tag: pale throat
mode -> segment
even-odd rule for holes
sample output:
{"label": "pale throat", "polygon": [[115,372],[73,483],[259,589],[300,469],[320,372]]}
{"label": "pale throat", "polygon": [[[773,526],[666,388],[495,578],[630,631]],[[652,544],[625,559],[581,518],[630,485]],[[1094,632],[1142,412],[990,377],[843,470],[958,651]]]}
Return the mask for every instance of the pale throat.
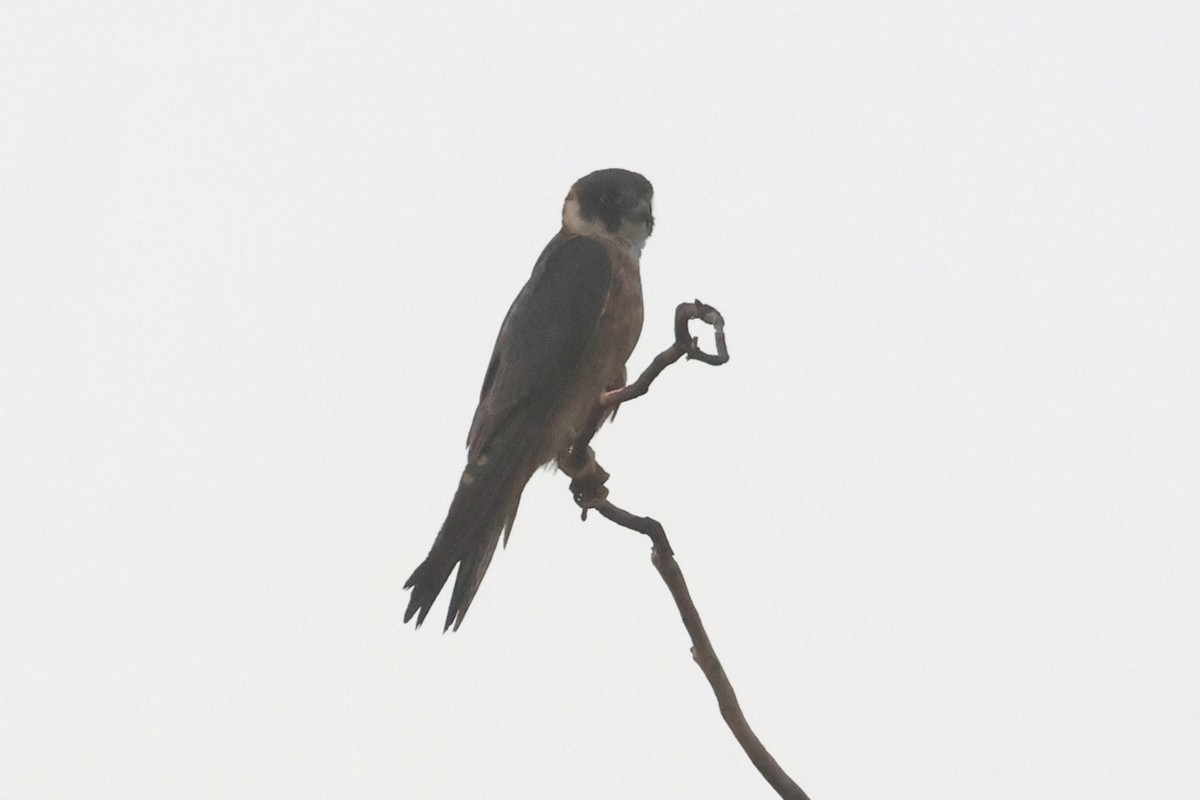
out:
{"label": "pale throat", "polygon": [[583,217],[578,200],[570,195],[564,203],[562,218],[563,229],[570,234],[620,241],[628,246],[635,257],[639,256],[649,235],[645,225],[623,221],[619,230],[614,233],[609,231],[600,219],[589,220]]}

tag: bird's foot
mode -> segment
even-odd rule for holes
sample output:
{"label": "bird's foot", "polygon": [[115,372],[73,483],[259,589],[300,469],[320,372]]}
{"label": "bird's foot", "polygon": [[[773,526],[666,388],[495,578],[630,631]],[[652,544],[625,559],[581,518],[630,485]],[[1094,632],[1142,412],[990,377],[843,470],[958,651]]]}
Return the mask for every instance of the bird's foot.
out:
{"label": "bird's foot", "polygon": [[587,510],[597,507],[607,500],[608,490],[605,484],[610,476],[596,461],[594,451],[589,446],[586,451],[578,452],[573,451],[558,461],[559,469],[571,478],[570,488],[574,501],[583,509],[582,518],[586,520]]}

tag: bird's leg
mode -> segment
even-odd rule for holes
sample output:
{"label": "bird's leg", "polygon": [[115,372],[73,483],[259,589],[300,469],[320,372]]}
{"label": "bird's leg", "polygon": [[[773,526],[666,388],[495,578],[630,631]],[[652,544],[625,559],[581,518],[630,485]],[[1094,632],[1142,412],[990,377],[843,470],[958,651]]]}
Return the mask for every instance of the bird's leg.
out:
{"label": "bird's leg", "polygon": [[558,468],[571,478],[570,489],[575,502],[583,509],[583,518],[586,519],[587,510],[603,503],[607,498],[608,490],[605,484],[610,476],[596,461],[594,451],[589,447],[576,445],[558,459]]}

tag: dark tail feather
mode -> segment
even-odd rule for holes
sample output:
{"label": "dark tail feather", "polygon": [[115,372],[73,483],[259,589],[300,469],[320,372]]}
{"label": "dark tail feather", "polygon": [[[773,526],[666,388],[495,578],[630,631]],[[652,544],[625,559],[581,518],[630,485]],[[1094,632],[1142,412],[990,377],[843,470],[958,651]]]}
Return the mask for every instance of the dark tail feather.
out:
{"label": "dark tail feather", "polygon": [[427,557],[404,584],[413,590],[404,617],[405,622],[417,615],[416,626],[421,625],[457,564],[458,571],[444,629],[459,627],[488,567],[502,533],[506,538],[514,520],[522,491],[537,465],[530,464],[528,442],[517,442],[505,448],[504,443],[487,449],[500,455],[478,457],[465,468],[446,519]]}

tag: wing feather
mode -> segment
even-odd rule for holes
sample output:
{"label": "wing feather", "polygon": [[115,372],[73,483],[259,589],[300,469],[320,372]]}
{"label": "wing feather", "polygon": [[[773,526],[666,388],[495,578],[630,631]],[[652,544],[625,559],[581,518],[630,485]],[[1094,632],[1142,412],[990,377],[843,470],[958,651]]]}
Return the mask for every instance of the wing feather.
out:
{"label": "wing feather", "polygon": [[560,232],[545,248],[529,280],[512,305],[498,335],[468,439],[471,459],[487,451],[487,443],[518,415],[526,422],[545,421],[577,372],[603,311],[612,282],[613,268],[607,249],[595,239]]}
{"label": "wing feather", "polygon": [[503,322],[483,384],[480,400],[468,439],[469,460],[446,518],[427,557],[405,584],[412,592],[404,620],[416,615],[420,626],[456,565],[458,569],[445,626],[458,628],[478,589],[500,539],[512,526],[524,486],[539,465],[556,454],[543,451],[544,436],[564,393],[578,373],[605,306],[613,278],[612,262],[604,245],[592,239],[560,232],[547,246]]}

